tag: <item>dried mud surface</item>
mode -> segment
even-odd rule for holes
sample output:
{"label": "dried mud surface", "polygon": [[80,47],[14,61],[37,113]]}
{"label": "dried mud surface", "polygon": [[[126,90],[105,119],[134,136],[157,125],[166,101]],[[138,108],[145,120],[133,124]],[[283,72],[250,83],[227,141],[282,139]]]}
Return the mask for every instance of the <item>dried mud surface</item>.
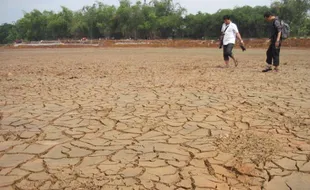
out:
{"label": "dried mud surface", "polygon": [[253,190],[308,190],[310,186],[310,67],[308,51],[282,49],[280,72],[261,73],[265,58],[264,50],[235,51],[240,63],[238,67],[218,68],[222,63],[221,51],[216,49],[122,48],[112,49],[44,49],[0,50],[0,189],[135,189],[182,190],[186,189]]}

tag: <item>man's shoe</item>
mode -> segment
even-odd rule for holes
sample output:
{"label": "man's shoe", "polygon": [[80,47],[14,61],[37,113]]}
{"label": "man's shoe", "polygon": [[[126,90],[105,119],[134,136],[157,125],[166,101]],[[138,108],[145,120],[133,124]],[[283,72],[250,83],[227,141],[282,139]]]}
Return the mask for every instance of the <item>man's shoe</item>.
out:
{"label": "man's shoe", "polygon": [[236,67],[237,67],[239,63],[237,59],[234,60],[235,66]]}
{"label": "man's shoe", "polygon": [[270,67],[268,67],[263,70],[261,71],[263,72],[267,72],[272,71],[272,68]]}

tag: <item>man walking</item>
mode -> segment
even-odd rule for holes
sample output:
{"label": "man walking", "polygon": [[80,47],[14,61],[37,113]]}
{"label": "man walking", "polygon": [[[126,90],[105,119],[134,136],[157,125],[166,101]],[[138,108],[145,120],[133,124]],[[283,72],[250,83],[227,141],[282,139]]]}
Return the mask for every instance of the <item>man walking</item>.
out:
{"label": "man walking", "polygon": [[269,12],[266,12],[264,15],[265,20],[268,22],[272,22],[272,24],[270,30],[271,34],[270,39],[270,44],[268,49],[266,53],[267,57],[266,61],[267,65],[265,69],[261,72],[267,72],[272,71],[272,64],[273,62],[274,70],[274,71],[278,72],[279,63],[280,59],[279,61],[281,42],[282,26],[280,21],[278,17]]}
{"label": "man walking", "polygon": [[226,67],[230,66],[229,65],[229,57],[232,58],[236,67],[238,64],[238,63],[232,52],[236,39],[237,36],[243,46],[244,44],[244,43],[240,34],[238,30],[237,25],[233,23],[230,19],[230,16],[226,15],[223,18],[224,22],[222,26],[221,33],[222,31],[222,36],[223,54]]}

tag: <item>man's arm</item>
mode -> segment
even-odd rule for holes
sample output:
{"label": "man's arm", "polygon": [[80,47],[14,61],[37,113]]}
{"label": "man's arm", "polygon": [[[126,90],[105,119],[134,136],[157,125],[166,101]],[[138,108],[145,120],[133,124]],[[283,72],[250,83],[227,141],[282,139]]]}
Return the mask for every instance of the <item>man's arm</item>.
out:
{"label": "man's arm", "polygon": [[282,32],[282,26],[279,20],[276,20],[274,24],[276,28],[278,33],[277,34],[276,42],[276,46],[279,46],[281,38]]}
{"label": "man's arm", "polygon": [[277,37],[275,44],[276,47],[279,47],[280,45],[280,41],[282,32],[280,32],[282,31],[278,32]]}
{"label": "man's arm", "polygon": [[241,34],[239,32],[235,35],[237,35],[237,37],[242,44],[244,43],[242,39]]}
{"label": "man's arm", "polygon": [[282,31],[278,32],[277,37],[277,42],[279,42],[280,41],[282,32],[280,32]]}
{"label": "man's arm", "polygon": [[242,45],[244,42],[243,41],[240,33],[237,26],[235,25],[234,31],[236,32],[236,35]]}
{"label": "man's arm", "polygon": [[221,35],[223,35],[224,34],[225,26],[226,25],[222,24],[221,31]]}

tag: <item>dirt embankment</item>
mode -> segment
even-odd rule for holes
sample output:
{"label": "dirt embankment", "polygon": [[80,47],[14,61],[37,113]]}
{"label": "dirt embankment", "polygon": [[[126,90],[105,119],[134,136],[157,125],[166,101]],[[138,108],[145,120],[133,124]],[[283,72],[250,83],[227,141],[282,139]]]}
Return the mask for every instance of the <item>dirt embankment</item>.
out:
{"label": "dirt embankment", "polygon": [[[50,44],[47,40],[43,43],[35,44],[18,44],[18,46],[14,45],[10,46],[5,46],[5,48],[43,48],[41,47],[50,48],[71,48],[94,47],[165,47],[184,48],[199,47],[212,48],[216,48],[219,46],[219,42],[216,40],[94,40],[81,43],[78,41],[69,41],[65,40],[67,41],[62,41],[58,44]],[[306,38],[302,39],[290,38],[291,39],[284,40],[282,45],[283,47],[304,48],[310,48],[310,39]],[[245,42],[247,48],[264,48],[268,46],[268,39],[246,39]]]}

